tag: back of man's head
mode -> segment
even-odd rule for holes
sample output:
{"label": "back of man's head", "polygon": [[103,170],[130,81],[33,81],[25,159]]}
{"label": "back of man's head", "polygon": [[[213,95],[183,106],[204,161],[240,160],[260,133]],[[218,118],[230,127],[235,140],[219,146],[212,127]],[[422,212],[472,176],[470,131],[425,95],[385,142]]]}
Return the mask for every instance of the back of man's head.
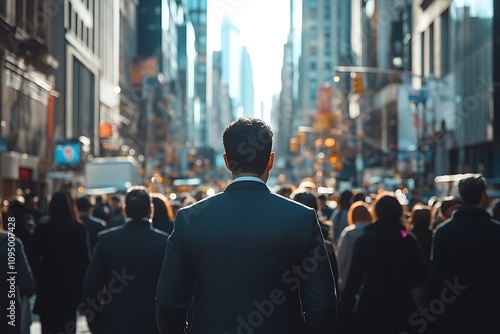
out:
{"label": "back of man's head", "polygon": [[76,200],[76,206],[78,211],[81,212],[87,212],[89,211],[91,207],[91,203],[87,197],[81,197]]}
{"label": "back of man's head", "polygon": [[480,176],[470,176],[460,180],[458,185],[459,193],[463,201],[466,205],[475,206],[481,203],[482,197],[486,190],[486,183],[484,178]]}
{"label": "back of man's head", "polygon": [[261,120],[256,118],[239,118],[228,126],[225,130],[223,136],[223,143],[227,159],[231,172],[235,174],[246,173],[261,175],[265,172],[271,153],[273,133],[270,127]]}
{"label": "back of man's head", "polygon": [[151,198],[147,191],[145,187],[141,186],[136,186],[129,188],[125,198],[125,212],[128,218],[137,219],[148,218],[150,214],[151,204]]}

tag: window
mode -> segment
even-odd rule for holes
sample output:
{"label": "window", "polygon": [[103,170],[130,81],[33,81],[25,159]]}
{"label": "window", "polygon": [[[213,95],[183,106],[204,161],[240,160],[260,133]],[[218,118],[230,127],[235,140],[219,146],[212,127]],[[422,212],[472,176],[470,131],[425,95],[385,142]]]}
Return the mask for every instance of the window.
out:
{"label": "window", "polygon": [[8,23],[9,23],[13,24],[15,19],[15,14],[16,4],[15,0],[5,0],[7,1],[2,1],[0,5],[0,16],[4,17]]}
{"label": "window", "polygon": [[429,52],[429,72],[430,74],[434,74],[434,57],[435,59],[434,52],[434,23],[432,23],[429,28],[429,44],[428,48]]}
{"label": "window", "polygon": [[94,105],[94,89],[95,85],[94,80],[94,74],[82,63],[77,59],[73,57],[73,106],[72,110],[73,114],[73,133],[77,135],[84,135],[89,137],[93,137],[94,121],[94,116],[95,112]]}
{"label": "window", "polygon": [[440,68],[441,74],[440,72],[440,77],[444,77],[449,73],[450,67],[449,63],[450,61],[450,40],[449,36],[450,32],[449,19],[449,8],[444,12],[443,12],[440,18]]}
{"label": "window", "polygon": [[421,74],[422,76],[425,75],[425,54],[426,56],[425,49],[425,34],[423,31],[420,35],[421,43],[420,43],[421,48],[420,53],[421,51],[420,61],[421,59]]}
{"label": "window", "polygon": [[24,2],[25,1],[16,1],[15,8],[15,18],[16,16],[15,24],[19,27],[24,29],[25,27],[25,12],[26,8]]}
{"label": "window", "polygon": [[25,24],[25,28],[26,32],[30,35],[34,34],[35,30],[34,23],[35,25],[35,8],[36,2],[32,0],[26,2],[26,11]]}

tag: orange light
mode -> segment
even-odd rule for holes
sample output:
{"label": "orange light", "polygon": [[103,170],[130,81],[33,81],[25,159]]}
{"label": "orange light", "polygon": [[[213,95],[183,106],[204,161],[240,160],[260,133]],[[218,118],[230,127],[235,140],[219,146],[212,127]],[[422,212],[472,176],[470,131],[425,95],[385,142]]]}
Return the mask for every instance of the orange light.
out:
{"label": "orange light", "polygon": [[111,138],[113,133],[112,124],[110,123],[101,123],[99,126],[99,134],[101,138]]}
{"label": "orange light", "polygon": [[326,138],[324,142],[325,146],[327,147],[331,147],[335,146],[336,141],[334,140],[336,139],[330,138]]}

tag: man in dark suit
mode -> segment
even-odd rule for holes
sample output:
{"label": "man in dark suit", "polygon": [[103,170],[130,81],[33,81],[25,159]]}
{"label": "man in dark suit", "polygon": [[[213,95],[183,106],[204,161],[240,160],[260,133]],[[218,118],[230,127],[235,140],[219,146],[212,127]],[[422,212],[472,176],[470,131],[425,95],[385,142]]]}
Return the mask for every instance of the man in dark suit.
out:
{"label": "man in dark suit", "polygon": [[103,220],[95,217],[90,214],[90,211],[92,206],[88,198],[84,197],[76,199],[76,206],[80,219],[85,227],[87,231],[87,244],[90,258],[97,242],[97,237],[98,233],[104,230],[106,226],[106,222]]}
{"label": "man in dark suit", "polygon": [[174,230],[168,241],[161,273],[157,288],[157,317],[160,333],[167,334],[214,334],[256,333],[267,334],[283,333],[292,334],[335,334],[336,316],[336,296],[334,280],[320,227],[313,209],[270,192],[265,183],[273,166],[275,155],[271,151],[273,133],[269,127],[260,120],[252,118],[241,118],[227,126],[222,139],[225,149],[224,159],[228,170],[232,173],[233,181],[223,192],[180,210],[176,218]]}
{"label": "man in dark suit", "polygon": [[124,211],[129,220],[123,225],[99,233],[98,239],[92,259],[84,280],[84,294],[86,298],[84,304],[80,305],[80,312],[88,317],[89,326],[93,333],[120,334],[143,334],[158,333],[155,317],[155,288],[161,268],[167,237],[166,233],[152,228],[149,218],[152,214],[151,198],[144,187],[131,187],[126,195]]}
{"label": "man in dark suit", "polygon": [[500,333],[500,321],[498,317],[500,313],[500,284],[500,223],[492,219],[486,210],[489,204],[485,181],[480,175],[463,178],[459,183],[459,192],[464,204],[455,210],[452,216],[448,221],[441,224],[435,231],[431,255],[429,285],[430,300],[426,308],[421,308],[419,314],[415,314],[412,320],[417,330],[421,333],[427,327],[434,327],[434,333]]}

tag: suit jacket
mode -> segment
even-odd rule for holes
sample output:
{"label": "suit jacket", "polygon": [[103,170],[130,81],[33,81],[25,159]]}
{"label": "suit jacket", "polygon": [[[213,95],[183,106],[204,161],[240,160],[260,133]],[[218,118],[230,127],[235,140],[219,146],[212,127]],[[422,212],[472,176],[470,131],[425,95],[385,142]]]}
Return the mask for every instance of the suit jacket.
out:
{"label": "suit jacket", "polygon": [[97,243],[87,272],[84,281],[84,295],[86,299],[85,305],[81,309],[81,313],[88,317],[89,326],[93,333],[118,334],[143,334],[158,333],[155,317],[155,289],[162,263],[166,244],[167,236],[164,232],[152,228],[148,220],[131,220],[123,225],[99,233]]}
{"label": "suit jacket", "polygon": [[[277,333],[298,334],[330,334],[335,332],[336,316],[336,300],[335,283],[319,225],[314,210],[278,195],[271,193],[265,184],[253,181],[232,182],[223,192],[180,210],[176,218],[174,230],[168,241],[157,290],[157,320],[161,333],[180,334],[187,330],[191,334],[238,333],[273,334]],[[189,328],[186,329],[186,317],[190,307]]]}
{"label": "suit jacket", "polygon": [[89,255],[91,255],[95,246],[97,242],[97,236],[99,232],[103,231],[106,227],[106,223],[104,220],[85,214],[81,214],[80,219],[85,227],[87,231],[87,240]]}
{"label": "suit jacket", "polygon": [[[429,273],[430,305],[443,305],[442,309],[438,316],[433,313],[429,314],[436,319],[428,325],[435,327],[435,333],[500,333],[500,322],[498,316],[500,312],[500,245],[500,222],[493,220],[485,210],[471,207],[461,207],[455,211],[452,217],[437,228],[434,235]],[[421,319],[417,317],[418,325],[423,325]]]}

